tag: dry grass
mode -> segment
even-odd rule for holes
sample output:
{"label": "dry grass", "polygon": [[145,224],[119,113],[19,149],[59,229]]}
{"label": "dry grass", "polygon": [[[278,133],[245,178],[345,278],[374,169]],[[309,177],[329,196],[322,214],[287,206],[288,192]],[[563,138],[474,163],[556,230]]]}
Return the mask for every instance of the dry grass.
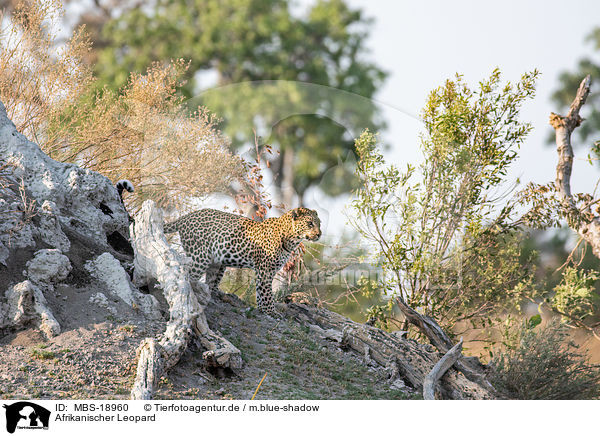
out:
{"label": "dry grass", "polygon": [[179,85],[178,79],[188,66],[181,59],[164,66],[156,64],[149,69],[146,74],[132,74],[129,82],[119,95],[105,89],[97,95],[81,125],[76,131],[68,148],[61,151],[63,160],[75,160],[83,166],[99,171],[113,180],[124,178],[131,180],[136,187],[135,203],[137,207],[145,198],[151,198],[163,207],[182,207],[190,197],[202,197],[214,192],[225,192],[233,181],[243,180],[245,172],[243,161],[229,151],[227,139],[216,130],[212,117],[204,110],[200,109],[192,115],[187,113],[176,91]]}
{"label": "dry grass", "polygon": [[202,197],[215,192],[226,192],[236,180],[244,192],[252,178],[247,174],[251,166],[230,151],[228,141],[217,129],[210,114],[200,107],[192,114],[185,108],[177,91],[181,84],[180,79],[187,68],[186,61],[178,60],[153,65],[143,74],[132,74],[126,86],[117,93],[104,89],[94,92],[94,81],[90,66],[83,61],[91,47],[84,28],[79,28],[65,44],[58,44],[56,36],[62,12],[60,0],[34,1],[19,4],[11,14],[2,13],[0,35],[0,97],[18,130],[39,144],[46,153],[56,160],[71,162],[102,173],[114,181],[125,177],[134,183],[137,191],[127,199],[134,209],[149,197],[163,207],[184,208],[191,197]]}
{"label": "dry grass", "polygon": [[578,399],[598,399],[600,394],[600,365],[591,364],[584,352],[580,352],[577,345],[570,339],[567,327],[555,322],[543,328],[534,330],[523,327],[518,336],[518,345],[513,349],[508,349],[495,357],[492,365],[495,369],[490,377],[493,384],[511,398],[518,399],[559,399],[563,400]]}
{"label": "dry grass", "polygon": [[5,105],[9,116],[20,132],[38,142],[46,150],[50,151],[60,146],[65,132],[50,128],[52,123],[60,119],[66,108],[75,105],[88,88],[93,80],[91,70],[80,60],[91,47],[83,28],[77,29],[67,43],[59,46],[56,39],[58,24],[62,16],[62,9],[59,0],[20,2],[10,15],[4,10],[0,15],[0,97]]}

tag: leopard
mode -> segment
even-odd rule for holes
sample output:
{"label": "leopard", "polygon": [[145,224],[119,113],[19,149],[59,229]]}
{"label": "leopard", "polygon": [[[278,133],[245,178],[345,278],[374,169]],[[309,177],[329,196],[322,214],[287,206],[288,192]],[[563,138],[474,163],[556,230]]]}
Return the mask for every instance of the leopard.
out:
{"label": "leopard", "polygon": [[320,219],[316,211],[305,207],[298,207],[287,212],[280,216],[259,221],[231,213],[212,209],[199,209],[163,226],[166,234],[178,232],[185,253],[191,258],[190,275],[192,280],[200,282],[202,277],[212,293],[216,292],[227,267],[254,269],[256,276],[256,298],[258,310],[275,318],[281,318],[281,314],[275,309],[275,301],[272,289],[273,279],[304,240],[317,241],[322,235]]}

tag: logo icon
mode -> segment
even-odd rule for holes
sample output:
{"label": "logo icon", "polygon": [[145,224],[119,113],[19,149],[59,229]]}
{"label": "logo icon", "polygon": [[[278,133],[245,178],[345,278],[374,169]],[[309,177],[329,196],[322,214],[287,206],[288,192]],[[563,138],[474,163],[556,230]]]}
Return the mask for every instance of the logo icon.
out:
{"label": "logo icon", "polygon": [[8,433],[14,433],[16,428],[23,429],[48,429],[51,412],[43,407],[31,402],[23,401],[3,406],[6,410],[6,426]]}

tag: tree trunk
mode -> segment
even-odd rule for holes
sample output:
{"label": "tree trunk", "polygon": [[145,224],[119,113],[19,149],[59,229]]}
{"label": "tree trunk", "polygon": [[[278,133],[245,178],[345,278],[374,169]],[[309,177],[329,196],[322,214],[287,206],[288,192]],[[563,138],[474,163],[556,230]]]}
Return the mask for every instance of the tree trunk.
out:
{"label": "tree trunk", "polygon": [[579,126],[583,120],[579,114],[580,110],[585,103],[590,91],[591,78],[588,74],[582,81],[566,116],[562,116],[552,112],[550,116],[550,123],[555,130],[558,159],[555,184],[561,201],[562,214],[566,217],[569,226],[579,234],[591,246],[595,256],[600,258],[600,217],[591,210],[591,204],[595,202],[591,195],[579,208],[571,192],[570,182],[574,155],[571,140],[572,133]]}

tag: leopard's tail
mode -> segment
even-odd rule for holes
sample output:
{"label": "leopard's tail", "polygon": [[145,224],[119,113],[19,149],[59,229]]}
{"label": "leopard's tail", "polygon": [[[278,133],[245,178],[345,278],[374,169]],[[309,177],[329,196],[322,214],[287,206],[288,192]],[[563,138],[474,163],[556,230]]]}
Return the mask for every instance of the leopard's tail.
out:
{"label": "leopard's tail", "polygon": [[[119,198],[124,208],[125,208],[125,204],[123,198],[123,191],[126,190],[131,193],[132,192],[134,192],[134,187],[132,183],[128,180],[126,179],[120,179],[115,185],[116,188],[118,192]],[[128,219],[129,223],[134,223],[135,220],[131,217],[131,215],[127,211]]]}
{"label": "leopard's tail", "polygon": [[117,182],[115,186],[121,199],[122,199],[122,193],[125,189],[126,190],[131,193],[132,192],[134,192],[134,187],[132,183],[128,180],[126,179],[122,179]]}

